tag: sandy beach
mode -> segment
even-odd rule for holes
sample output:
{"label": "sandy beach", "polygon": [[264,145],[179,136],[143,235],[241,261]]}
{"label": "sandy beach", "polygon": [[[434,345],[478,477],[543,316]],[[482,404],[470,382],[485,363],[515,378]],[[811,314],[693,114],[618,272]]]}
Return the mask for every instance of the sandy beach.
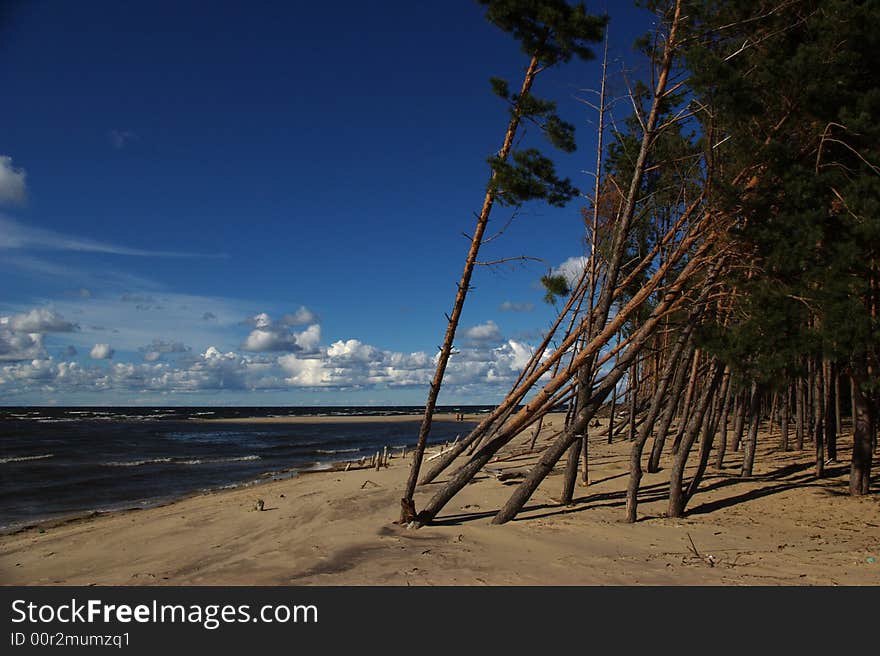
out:
{"label": "sandy beach", "polygon": [[[525,471],[536,455],[523,452],[525,435],[513,443],[450,503],[434,525],[415,530],[395,525],[410,459],[395,457],[387,469],[319,472],[255,486],[198,495],[153,509],[126,511],[31,528],[0,537],[0,580],[3,584],[70,585],[682,585],[880,585],[880,504],[875,495],[851,499],[847,494],[849,437],[841,438],[840,463],[829,465],[827,479],[813,478],[811,452],[778,452],[775,437],[761,436],[755,477],[739,479],[740,454],[731,454],[723,471],[709,470],[684,519],[664,518],[668,469],[644,476],[638,522],[632,526],[622,521],[630,444],[622,439],[609,446],[596,429],[591,440],[591,484],[577,487],[574,504],[563,508],[555,499],[562,487],[561,468],[546,480],[517,520],[502,526],[490,525],[491,517],[513,490],[517,480],[499,481],[497,473]],[[415,501],[420,508],[437,483],[420,488]],[[321,421],[314,419],[269,418],[261,421]],[[256,499],[264,500],[264,511],[254,510]],[[547,430],[563,421],[556,415]]]}

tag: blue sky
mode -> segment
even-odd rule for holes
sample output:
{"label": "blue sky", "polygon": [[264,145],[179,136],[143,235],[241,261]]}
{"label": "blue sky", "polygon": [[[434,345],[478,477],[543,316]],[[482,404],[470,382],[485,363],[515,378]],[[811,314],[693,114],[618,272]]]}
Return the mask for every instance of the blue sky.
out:
{"label": "blue sky", "polygon": [[[485,159],[501,145],[507,110],[489,91],[488,77],[503,76],[517,85],[525,62],[513,39],[485,21],[480,5],[462,0],[441,3],[41,2],[14,4],[0,28],[0,73],[4,82],[0,156],[0,404],[422,404],[461,268],[488,173]],[[480,259],[526,255],[542,261],[477,270],[441,403],[492,403],[502,396],[554,315],[536,284],[542,274],[583,253],[580,209],[587,201],[576,200],[563,210],[527,204],[503,235],[486,246]],[[534,93],[557,100],[564,117],[578,127],[578,152],[557,158],[559,169],[585,190],[594,164],[594,113],[575,98],[598,85],[600,64],[596,61],[568,65],[540,76]],[[611,69],[639,66],[630,44],[652,24],[649,13],[610,2]],[[509,211],[495,211],[489,233],[507,223]],[[541,143],[535,134],[526,133],[524,143]]]}

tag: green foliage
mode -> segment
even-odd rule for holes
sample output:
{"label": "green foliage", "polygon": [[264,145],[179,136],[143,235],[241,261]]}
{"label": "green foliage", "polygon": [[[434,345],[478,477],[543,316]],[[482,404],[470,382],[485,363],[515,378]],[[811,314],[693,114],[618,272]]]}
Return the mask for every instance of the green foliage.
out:
{"label": "green foliage", "polygon": [[561,119],[556,113],[556,102],[538,98],[531,94],[522,95],[516,94],[510,94],[508,82],[500,78],[492,77],[490,83],[494,93],[509,102],[511,115],[531,120],[540,127],[544,135],[556,148],[570,153],[576,151],[576,145],[574,136],[575,126]]}
{"label": "green foliage", "polygon": [[557,115],[552,115],[547,120],[543,127],[545,135],[552,144],[557,148],[569,153],[576,151],[576,145],[574,137],[574,126],[571,124],[562,120]]}
{"label": "green foliage", "polygon": [[564,275],[558,275],[548,274],[541,277],[541,283],[544,287],[546,291],[544,301],[549,304],[553,304],[558,297],[566,297],[572,292]]}
{"label": "green foliage", "polygon": [[579,193],[568,178],[561,179],[556,175],[554,163],[534,148],[522,151],[514,151],[511,157],[512,161],[505,161],[496,156],[489,159],[494,175],[490,184],[496,194],[497,201],[502,204],[511,206],[532,200],[543,200],[552,205],[562,207]]}
{"label": "green foliage", "polygon": [[509,86],[507,81],[501,78],[493,77],[489,79],[493,92],[500,97],[506,100],[510,99]]}
{"label": "green foliage", "polygon": [[712,110],[715,131],[728,139],[716,150],[719,172],[713,201],[720,210],[738,219],[734,237],[737,250],[753,265],[734,268],[729,281],[738,291],[730,325],[706,327],[703,336],[706,345],[747,376],[768,381],[796,372],[806,358],[820,355],[845,364],[866,358],[877,363],[878,326],[875,314],[880,246],[880,168],[880,77],[875,56],[880,50],[880,5],[852,0],[807,0],[769,12],[753,3],[703,0],[689,3],[690,34],[684,54],[691,76],[692,91]]}
{"label": "green foliage", "polygon": [[503,30],[511,33],[521,44],[523,52],[529,56],[536,56],[543,65],[551,65],[569,60],[575,56],[584,60],[593,59],[593,53],[588,44],[600,40],[607,19],[589,15],[583,4],[571,5],[563,0],[477,0],[487,8],[487,19]]}
{"label": "green foliage", "polygon": [[[571,5],[563,0],[478,0],[487,10],[488,20],[511,34],[521,43],[523,52],[546,68],[575,57],[588,60],[593,56],[588,44],[602,38],[606,19],[588,15],[583,4]],[[516,205],[531,200],[543,200],[554,206],[562,206],[577,195],[578,191],[568,179],[561,179],[556,175],[554,163],[534,148],[509,153],[510,160],[496,156],[489,159],[493,174],[490,186],[501,205]],[[551,144],[564,152],[575,152],[575,126],[556,115],[556,102],[536,97],[530,93],[511,93],[508,81],[492,77],[490,81],[494,93],[508,102],[514,127],[524,120],[536,124]]]}

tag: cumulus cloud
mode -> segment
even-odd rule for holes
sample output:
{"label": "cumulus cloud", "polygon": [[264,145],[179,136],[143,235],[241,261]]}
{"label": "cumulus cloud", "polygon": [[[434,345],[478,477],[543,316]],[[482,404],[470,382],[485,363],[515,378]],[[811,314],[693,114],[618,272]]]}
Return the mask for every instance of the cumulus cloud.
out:
{"label": "cumulus cloud", "polygon": [[318,348],[321,337],[321,332],[320,325],[314,324],[305,329],[304,331],[294,334],[297,346],[306,352],[311,352]]}
{"label": "cumulus cloud", "polygon": [[217,316],[212,312],[208,311],[203,313],[202,318],[203,321],[207,321],[216,320]]}
{"label": "cumulus cloud", "polygon": [[43,336],[38,333],[17,333],[6,329],[0,328],[0,361],[13,361],[30,360],[41,357],[44,353],[43,346]]}
{"label": "cumulus cloud", "polygon": [[510,312],[532,312],[535,308],[534,304],[526,302],[522,303],[506,301],[499,306],[499,310]]}
{"label": "cumulus cloud", "polygon": [[285,314],[282,318],[281,323],[290,326],[297,326],[316,323],[318,320],[317,316],[305,306],[300,306],[300,308],[295,312],[291,314]]}
{"label": "cumulus cloud", "polygon": [[494,321],[490,320],[484,323],[476,325],[464,331],[464,334],[467,339],[480,342],[498,342],[501,338],[501,333],[499,328]]}
{"label": "cumulus cloud", "polygon": [[151,344],[138,349],[143,353],[144,360],[147,362],[154,362],[160,359],[163,354],[169,354],[188,353],[191,349],[178,341],[169,341],[154,339]]}
{"label": "cumulus cloud", "polygon": [[0,155],[0,203],[13,204],[20,205],[25,203],[27,195],[26,190],[26,172],[22,169],[14,167],[11,156]]}
{"label": "cumulus cloud", "polygon": [[[426,387],[434,372],[434,359],[424,352],[404,353],[383,350],[354,339],[338,341],[314,354],[290,353],[271,358],[222,351],[213,346],[190,359],[174,363],[158,361],[141,363],[115,362],[103,367],[81,365],[75,362],[58,362],[50,358],[36,358],[0,366],[0,397],[50,384],[60,391],[73,392],[178,392],[187,393],[228,390],[348,389]],[[487,389],[501,391],[511,383],[532,353],[531,346],[510,340],[493,348],[465,348],[454,354],[448,366],[445,388],[470,391]]]}
{"label": "cumulus cloud", "polygon": [[[426,390],[434,373],[437,355],[422,351],[400,352],[383,349],[355,338],[340,339],[322,346],[320,325],[314,324],[296,332],[262,312],[251,319],[250,350],[235,351],[211,346],[196,354],[179,339],[155,339],[140,348],[142,363],[115,360],[112,346],[100,343],[85,351],[92,359],[106,362],[79,363],[65,360],[76,355],[75,349],[63,350],[62,345],[53,350],[59,361],[46,355],[42,333],[14,332],[5,326],[0,333],[0,397],[40,398],[50,386],[56,394],[113,393],[117,399],[138,398],[139,394],[204,393],[231,390],[390,390],[408,388]],[[470,328],[471,338],[459,346],[449,362],[443,388],[450,393],[485,396],[504,393],[532,354],[532,346],[522,341],[501,338],[499,327],[490,321]],[[272,339],[281,341],[282,349],[273,347]],[[180,354],[172,359],[163,357],[167,354]],[[126,346],[126,352],[139,347]]]}
{"label": "cumulus cloud", "polygon": [[247,337],[242,346],[243,350],[254,352],[285,351],[297,349],[295,336],[289,333],[282,333],[258,328],[251,332]]}
{"label": "cumulus cloud", "polygon": [[0,317],[0,361],[15,361],[37,359],[45,356],[43,341],[44,334],[71,332],[79,328],[76,324],[66,321],[60,314],[53,310],[45,308],[35,308],[26,313]]}
{"label": "cumulus cloud", "polygon": [[551,275],[560,275],[564,276],[570,287],[575,286],[580,278],[589,261],[587,257],[583,256],[574,256],[567,259],[559,265],[551,270]]}
{"label": "cumulus cloud", "polygon": [[332,385],[334,381],[333,371],[324,361],[317,359],[304,359],[292,354],[278,358],[278,363],[288,375],[284,381],[290,385],[297,387],[320,387]]}
{"label": "cumulus cloud", "polygon": [[246,338],[242,346],[243,350],[251,352],[303,351],[308,352],[313,352],[320,342],[321,334],[320,325],[314,324],[300,332],[290,331],[290,325],[283,320],[275,323],[268,314],[264,312],[251,317],[246,323],[255,327]]}
{"label": "cumulus cloud", "polygon": [[112,359],[115,351],[106,343],[99,343],[94,345],[90,352],[90,357],[97,360]]}
{"label": "cumulus cloud", "polygon": [[45,333],[50,332],[70,332],[77,329],[76,324],[64,320],[62,316],[53,310],[45,308],[36,308],[24,314],[19,314],[7,317],[0,317],[0,326],[15,332]]}

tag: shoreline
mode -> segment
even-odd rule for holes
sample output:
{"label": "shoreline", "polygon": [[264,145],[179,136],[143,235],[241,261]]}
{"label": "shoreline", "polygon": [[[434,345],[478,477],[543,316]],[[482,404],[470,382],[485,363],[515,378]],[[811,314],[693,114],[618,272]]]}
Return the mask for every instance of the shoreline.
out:
{"label": "shoreline", "polygon": [[[165,506],[197,496],[215,494],[246,488],[253,488],[270,483],[282,481],[302,475],[329,472],[344,471],[347,464],[358,460],[345,459],[319,462],[310,467],[301,469],[291,467],[271,472],[264,472],[255,478],[207,489],[198,489],[173,496],[142,500],[138,502],[123,502],[122,506],[103,509],[86,509],[49,517],[23,521],[18,524],[0,528],[0,537],[13,535],[30,530],[42,530],[120,513],[135,512]],[[273,425],[282,424],[300,425],[307,424],[395,423],[421,422],[422,415],[407,414],[403,415],[348,415],[334,416],[316,415],[214,419],[190,418],[187,422],[200,423],[265,424]],[[458,422],[454,413],[439,413],[434,415],[434,421]],[[477,424],[479,415],[470,414],[460,420],[464,425]],[[394,451],[398,451],[401,447],[388,444],[389,458],[395,459]],[[352,466],[350,470],[370,469],[370,466]],[[426,450],[426,456],[435,445],[429,443]]]}
{"label": "shoreline", "polygon": [[[0,536],[0,583],[10,585],[757,585],[880,585],[880,505],[875,495],[857,500],[845,496],[848,437],[841,440],[841,462],[830,467],[828,479],[812,478],[812,452],[779,452],[772,437],[761,434],[756,475],[748,480],[737,477],[741,454],[732,453],[724,471],[708,473],[683,520],[664,517],[668,461],[661,472],[644,476],[637,524],[622,522],[630,442],[623,440],[608,446],[598,430],[591,439],[591,484],[577,486],[575,504],[561,507],[555,499],[561,485],[561,466],[547,479],[518,519],[500,527],[490,521],[537,455],[522,452],[531,435],[518,438],[445,508],[434,524],[412,531],[396,524],[399,501],[411,460],[394,458],[386,469],[327,470],[251,486],[200,493],[153,508],[112,512]],[[438,487],[434,484],[418,488],[415,502],[420,509]],[[692,556],[691,539],[703,556],[713,556],[713,565]],[[558,419],[553,418],[540,439],[545,446]],[[257,497],[265,501],[264,511],[253,510]]]}

